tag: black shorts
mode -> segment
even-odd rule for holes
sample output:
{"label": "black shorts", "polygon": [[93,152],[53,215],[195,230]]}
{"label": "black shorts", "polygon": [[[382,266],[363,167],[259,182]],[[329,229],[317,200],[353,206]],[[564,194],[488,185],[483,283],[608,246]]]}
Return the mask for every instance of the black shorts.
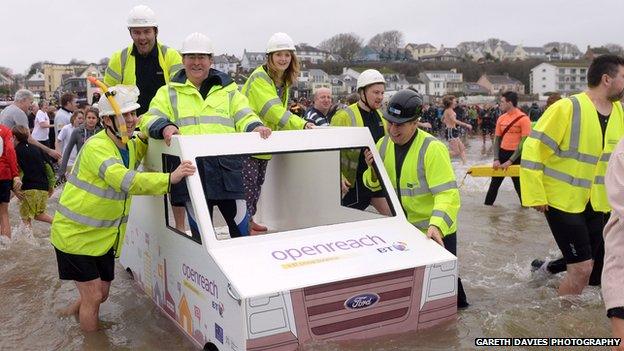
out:
{"label": "black shorts", "polygon": [[547,221],[557,244],[563,255],[567,264],[577,263],[596,258],[599,254],[603,238],[602,235],[603,229],[606,222],[607,215],[601,212],[595,212],[592,208],[589,202],[583,213],[569,213],[550,207],[545,213]]}
{"label": "black shorts", "polygon": [[8,203],[10,202],[10,198],[12,186],[12,180],[0,180],[0,203]]}
{"label": "black shorts", "polygon": [[93,256],[69,254],[61,251],[55,248],[59,274],[59,278],[63,280],[74,280],[80,282],[84,282],[93,280],[99,278],[103,281],[111,282],[114,278],[114,253],[112,249],[103,256]]}
{"label": "black shorts", "polygon": [[460,133],[458,128],[447,128],[446,131],[446,140],[450,140],[452,139],[459,138],[460,137]]}

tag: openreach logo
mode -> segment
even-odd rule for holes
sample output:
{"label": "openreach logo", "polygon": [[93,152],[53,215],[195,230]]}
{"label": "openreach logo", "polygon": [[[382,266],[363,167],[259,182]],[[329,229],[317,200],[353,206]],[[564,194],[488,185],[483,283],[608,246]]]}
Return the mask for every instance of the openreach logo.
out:
{"label": "openreach logo", "polygon": [[329,253],[333,253],[345,251],[355,250],[366,247],[376,247],[382,245],[387,244],[385,240],[378,236],[374,235],[367,235],[357,239],[351,239],[336,241],[325,243],[321,243],[304,246],[273,251],[271,254],[274,259],[287,262],[293,262],[303,258]]}

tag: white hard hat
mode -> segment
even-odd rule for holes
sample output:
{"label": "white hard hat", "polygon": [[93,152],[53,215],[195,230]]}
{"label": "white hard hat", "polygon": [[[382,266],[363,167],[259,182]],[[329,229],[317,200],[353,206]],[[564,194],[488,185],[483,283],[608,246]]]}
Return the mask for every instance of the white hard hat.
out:
{"label": "white hard hat", "polygon": [[285,33],[281,32],[276,32],[278,33],[273,34],[269,40],[267,44],[267,48],[266,52],[267,54],[278,51],[287,50],[295,51],[295,46],[293,41],[290,36]]}
{"label": "white hard hat", "polygon": [[145,5],[139,5],[132,8],[128,16],[127,23],[128,28],[141,27],[158,27],[155,14],[152,9]]}
{"label": "white hard hat", "polygon": [[[136,110],[141,106],[138,103],[139,90],[136,86],[130,85],[119,85],[108,88],[108,91],[113,94],[116,101],[120,108],[120,112],[123,113],[130,112]],[[100,116],[114,116],[115,113],[105,94],[100,97],[98,102],[99,112]]]}
{"label": "white hard hat", "polygon": [[213,54],[214,50],[212,42],[209,37],[201,33],[195,32],[186,37],[183,42],[182,47],[179,54]]}
{"label": "white hard hat", "polygon": [[386,82],[382,74],[378,71],[374,69],[367,69],[360,74],[357,80],[356,90],[358,90],[372,84],[381,83],[385,84]]}

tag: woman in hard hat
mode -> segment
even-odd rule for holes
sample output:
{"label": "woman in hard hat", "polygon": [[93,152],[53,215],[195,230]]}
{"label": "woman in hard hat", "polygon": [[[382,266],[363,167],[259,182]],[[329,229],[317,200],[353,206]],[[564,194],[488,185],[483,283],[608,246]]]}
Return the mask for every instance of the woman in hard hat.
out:
{"label": "woman in hard hat", "polygon": [[[100,304],[107,299],[111,282],[114,278],[114,258],[119,257],[124,237],[132,195],[159,195],[167,193],[171,184],[179,183],[184,177],[194,174],[195,168],[190,161],[185,161],[172,173],[139,172],[135,170],[146,152],[147,144],[140,138],[134,138],[124,145],[118,122],[110,103],[104,95],[99,101],[105,129],[92,137],[86,142],[78,156],[60,199],[51,229],[51,242],[55,249],[60,279],[75,281],[80,296],[77,302],[61,312],[65,314],[79,314],[80,328],[85,331],[94,331],[98,329],[98,313]],[[110,89],[120,107],[128,131],[133,131],[137,123],[138,91],[135,87],[116,86]]]}
{"label": "woman in hard hat", "polygon": [[[385,79],[379,71],[372,69],[367,69],[361,73],[357,80],[357,87],[358,101],[337,112],[332,119],[330,126],[355,127],[367,127],[375,143],[386,134],[385,122],[382,118],[381,110],[385,89]],[[363,153],[357,150],[343,150],[341,154],[342,194],[343,192],[342,205],[362,210],[366,209],[371,203],[380,213],[389,213],[390,211],[384,199],[385,194],[384,190],[372,191],[361,184],[362,175],[367,168]]]}
{"label": "woman in hard hat", "polygon": [[[299,71],[299,63],[296,55],[294,42],[287,34],[279,32],[272,35],[267,44],[266,55],[266,63],[258,67],[249,77],[242,89],[242,93],[246,95],[249,101],[249,105],[262,120],[266,126],[274,130],[297,130],[314,128],[314,124],[306,121],[288,110],[289,88],[295,84]],[[243,175],[248,211],[252,217],[256,212],[256,208],[262,185],[265,179],[266,169],[270,155],[258,155],[244,159],[243,165]],[[252,218],[251,223],[252,233],[267,231],[266,227],[255,223]]]}

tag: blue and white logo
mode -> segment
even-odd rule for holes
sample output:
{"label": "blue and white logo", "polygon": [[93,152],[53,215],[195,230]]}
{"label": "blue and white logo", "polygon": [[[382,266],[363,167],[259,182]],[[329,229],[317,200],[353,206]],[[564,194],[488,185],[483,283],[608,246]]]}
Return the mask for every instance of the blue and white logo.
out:
{"label": "blue and white logo", "polygon": [[372,293],[366,293],[362,294],[356,295],[347,299],[344,303],[345,308],[351,310],[357,310],[371,307],[377,303],[380,299],[379,295]]}
{"label": "blue and white logo", "polygon": [[223,343],[224,335],[223,330],[221,326],[215,323],[215,337],[222,345]]}

